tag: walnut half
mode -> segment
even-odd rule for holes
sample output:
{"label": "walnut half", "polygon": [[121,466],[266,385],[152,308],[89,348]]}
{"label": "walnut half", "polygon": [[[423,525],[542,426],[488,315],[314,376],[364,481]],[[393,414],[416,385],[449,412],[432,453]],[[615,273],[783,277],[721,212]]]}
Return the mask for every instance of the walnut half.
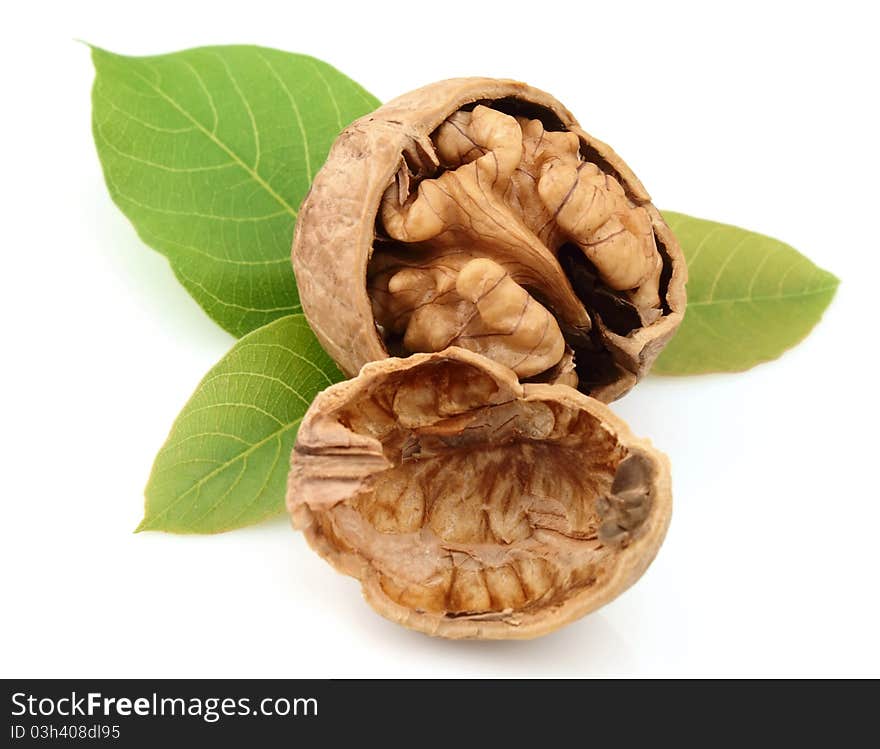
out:
{"label": "walnut half", "polygon": [[646,441],[640,440],[603,404],[565,385],[521,384],[511,370],[480,355],[454,346],[444,352],[388,359],[365,366],[358,377],[328,388],[316,398],[301,424],[292,458],[287,503],[294,525],[304,532],[310,544],[339,571],[360,579],[366,600],[383,616],[424,633],[451,638],[514,639],[543,635],[607,603],[638,579],[655,556],[668,526],[672,504],[668,461]]}
{"label": "walnut half", "polygon": [[682,319],[685,307],[686,266],[677,242],[636,177],[611,148],[584,132],[568,111],[550,95],[514,81],[470,78],[438,82],[400,97],[352,124],[338,139],[301,208],[293,246],[293,260],[303,309],[321,342],[347,375],[355,375],[364,363],[391,355],[439,351],[453,345],[480,353],[511,368],[523,380],[565,383],[607,402],[627,392],[647,370]]}

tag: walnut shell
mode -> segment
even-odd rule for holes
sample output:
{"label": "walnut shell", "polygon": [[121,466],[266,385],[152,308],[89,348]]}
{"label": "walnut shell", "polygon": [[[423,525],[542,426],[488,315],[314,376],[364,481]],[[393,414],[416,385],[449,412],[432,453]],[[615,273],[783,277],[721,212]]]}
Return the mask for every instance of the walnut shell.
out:
{"label": "walnut shell", "polygon": [[508,365],[524,380],[567,383],[607,403],[627,392],[648,369],[680,323],[685,309],[686,265],[678,243],[634,173],[610,147],[583,131],[570,113],[550,95],[516,81],[466,77],[438,82],[401,96],[353,123],[339,136],[301,208],[293,244],[293,263],[304,312],[323,346],[347,375],[354,376],[365,363],[390,356],[462,346]]}
{"label": "walnut shell", "polygon": [[366,365],[356,378],[329,387],[315,399],[301,424],[292,457],[286,503],[295,527],[303,531],[310,545],[339,571],[360,579],[366,600],[383,616],[424,633],[450,638],[523,639],[543,635],[609,602],[636,581],[652,561],[664,537],[671,514],[669,461],[646,441],[635,438],[626,425],[603,404],[565,385],[521,384],[511,370],[471,351],[453,347],[443,352],[387,359]]}

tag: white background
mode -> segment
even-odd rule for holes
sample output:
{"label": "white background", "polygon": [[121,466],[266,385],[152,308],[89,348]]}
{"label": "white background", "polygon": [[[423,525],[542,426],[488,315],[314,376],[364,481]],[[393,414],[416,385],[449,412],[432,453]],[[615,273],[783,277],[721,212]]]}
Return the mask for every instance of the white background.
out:
{"label": "white background", "polygon": [[[880,675],[877,535],[880,530],[880,493],[877,480],[878,210],[877,22],[868,3],[704,3],[514,2],[358,3],[162,2],[142,3],[17,3],[4,10],[2,144],[3,239],[2,472],[0,667],[3,676],[316,676]],[[780,359],[743,374],[648,380],[615,407],[639,434],[648,435],[672,458],[675,508],[671,530],[655,564],[634,588],[596,614],[535,642],[480,643],[435,641],[382,620],[361,599],[357,582],[334,573],[283,520],[211,538],[134,533],[151,462],[174,417],[201,377],[232,343],[180,288],[162,257],[145,247],[107,196],[90,132],[91,62],[77,37],[126,54],[160,53],[203,44],[256,43],[315,55],[332,63],[384,99],[439,78],[479,74],[520,78],[554,93],[594,133],[614,146],[638,173],[659,206],[737,224],[784,239],[843,279],[837,298],[811,337]]]}

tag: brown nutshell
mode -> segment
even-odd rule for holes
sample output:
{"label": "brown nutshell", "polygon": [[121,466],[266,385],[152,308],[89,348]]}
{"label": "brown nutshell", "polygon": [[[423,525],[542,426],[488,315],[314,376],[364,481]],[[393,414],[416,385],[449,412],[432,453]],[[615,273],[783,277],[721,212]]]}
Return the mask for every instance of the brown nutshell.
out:
{"label": "brown nutshell", "polygon": [[315,399],[300,427],[292,459],[286,504],[296,527],[303,531],[311,546],[340,571],[360,580],[366,600],[383,616],[419,631],[448,638],[519,639],[543,635],[607,603],[636,581],[652,561],[665,535],[671,512],[669,461],[646,441],[635,438],[626,425],[603,404],[565,385],[521,384],[511,370],[473,352],[454,347],[442,352],[387,359],[365,366],[357,378],[329,387]]}
{"label": "brown nutshell", "polygon": [[638,179],[614,151],[582,130],[571,114],[550,95],[515,81],[467,77],[435,83],[395,99],[352,124],[339,136],[300,210],[293,246],[293,262],[304,312],[322,344],[349,377],[370,361],[457,346],[479,353],[511,368],[522,381],[564,383],[606,402],[623,395],[645,374],[680,322],[685,310],[686,265],[678,244]]}

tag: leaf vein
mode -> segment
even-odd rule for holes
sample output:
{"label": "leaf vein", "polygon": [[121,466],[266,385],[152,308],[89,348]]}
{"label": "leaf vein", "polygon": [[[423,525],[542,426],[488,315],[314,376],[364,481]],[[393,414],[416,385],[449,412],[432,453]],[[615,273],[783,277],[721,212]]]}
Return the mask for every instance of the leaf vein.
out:
{"label": "leaf vein", "polygon": [[162,510],[152,517],[147,526],[154,525],[157,520],[165,515],[194,490],[199,490],[205,483],[237,461],[245,458],[264,445],[293,428],[298,426],[302,419],[301,417],[277,429],[263,439],[255,443],[249,448],[223,463],[217,468],[202,477],[195,483],[168,503]]}
{"label": "leaf vein", "polygon": [[184,59],[182,63],[188,68],[195,78],[198,84],[207,98],[208,103],[212,113],[213,123],[211,133],[215,135],[219,124],[219,116],[213,96],[200,74],[193,64]]}
{"label": "leaf vein", "polygon": [[297,217],[297,212],[283,197],[234,151],[221,140],[217,136],[215,132],[210,131],[184,107],[154,83],[138,72],[133,71],[138,77],[155,90],[157,94],[189,120],[222,150],[226,153],[262,187],[271,196],[293,216]]}
{"label": "leaf vein", "polygon": [[707,302],[711,304],[719,281],[735,256],[741,249],[752,237],[747,234],[729,251],[724,259],[717,269],[709,290],[708,298]]}
{"label": "leaf vein", "polygon": [[272,213],[255,216],[234,216],[205,213],[194,211],[181,211],[163,208],[144,203],[118,189],[120,197],[138,207],[148,211],[166,215],[180,216],[187,218],[197,218],[211,220],[245,223],[251,223],[265,221],[280,217],[289,215],[284,209]]}
{"label": "leaf vein", "polygon": [[302,306],[298,304],[276,307],[257,308],[226,301],[215,295],[201,283],[192,278],[182,271],[179,265],[175,264],[175,271],[181,275],[187,282],[198,288],[207,296],[221,306],[240,310],[246,312],[269,313],[288,311],[300,311]]}
{"label": "leaf vein", "polygon": [[334,92],[329,82],[314,60],[309,59],[310,64],[326,89],[330,100],[336,113],[337,130],[341,132],[344,126],[338,101]]}
{"label": "leaf vein", "polygon": [[817,289],[794,292],[787,294],[782,293],[778,294],[758,296],[751,296],[724,298],[718,298],[710,300],[689,302],[688,300],[687,308],[717,305],[732,303],[762,302],[801,298],[822,294],[837,288],[837,283]]}
{"label": "leaf vein", "polygon": [[233,525],[243,515],[256,504],[267,488],[277,465],[281,454],[282,441],[279,435],[277,440],[276,451],[271,465],[266,475],[264,480],[259,489],[251,500],[244,504],[240,510],[229,522]]}
{"label": "leaf vein", "polygon": [[238,348],[239,351],[252,347],[268,347],[281,349],[290,354],[292,357],[300,360],[312,367],[325,378],[330,385],[335,384],[336,380],[333,380],[330,375],[318,366],[315,362],[287,347],[280,344],[254,343],[246,343]]}
{"label": "leaf vein", "polygon": [[[241,458],[241,466],[235,478],[223,493],[200,515],[194,518],[191,522],[198,523],[211,514],[223,501],[240,483],[247,470],[248,462],[248,457]],[[192,510],[198,509],[194,504]]]}
{"label": "leaf vein", "polygon": [[255,152],[253,168],[254,173],[258,173],[259,166],[261,155],[261,146],[259,133],[256,122],[256,118],[248,100],[241,89],[226,60],[217,53],[213,54],[220,62],[230,80],[234,89],[241,100],[250,121]]}
{"label": "leaf vein", "polygon": [[202,381],[202,387],[206,386],[210,383],[220,378],[231,377],[241,377],[256,378],[268,380],[278,384],[293,394],[308,407],[311,402],[297,390],[279,378],[264,373],[249,371],[233,371],[218,373]]}
{"label": "leaf vein", "polygon": [[97,97],[105,102],[113,111],[145,128],[161,133],[174,135],[183,134],[196,131],[196,127],[172,128],[164,127],[153,124],[139,117],[119,106],[108,96],[103,92],[101,85],[95,85],[95,93]]}
{"label": "leaf vein", "polygon": [[218,408],[231,407],[239,407],[249,409],[256,411],[280,425],[284,423],[273,414],[253,404],[234,401],[214,403],[188,410],[180,415],[179,420],[176,426],[178,426],[185,420],[198,413]]}
{"label": "leaf vein", "polygon": [[195,167],[174,167],[163,163],[145,159],[123,150],[110,140],[104,132],[104,127],[106,123],[96,123],[96,131],[100,136],[105,145],[109,147],[114,153],[123,158],[129,160],[147,167],[171,173],[196,173],[221,170],[233,166],[237,165],[233,162],[227,162],[220,164]]}
{"label": "leaf vein", "polygon": [[[205,257],[215,262],[237,266],[242,266],[246,267],[251,266],[285,265],[290,262],[288,257],[275,259],[257,260],[243,260],[230,258],[226,258],[214,255],[205,250],[195,246],[182,243],[162,237],[148,229],[141,227],[139,232],[152,238],[154,242],[164,244],[171,245],[184,251],[191,252],[194,254]],[[299,304],[295,308],[300,309]]]}
{"label": "leaf vein", "polygon": [[159,454],[167,452],[177,448],[181,445],[189,441],[196,439],[203,439],[207,437],[220,437],[233,439],[247,446],[253,444],[233,433],[218,431],[209,431],[196,433],[185,437],[174,442],[170,442],[163,446]]}
{"label": "leaf vein", "polygon": [[258,52],[258,56],[267,67],[272,75],[285,93],[293,111],[302,140],[303,150],[307,176],[310,184],[313,179],[313,174],[310,157],[307,132],[303,122],[299,108],[294,95],[268,59]]}

